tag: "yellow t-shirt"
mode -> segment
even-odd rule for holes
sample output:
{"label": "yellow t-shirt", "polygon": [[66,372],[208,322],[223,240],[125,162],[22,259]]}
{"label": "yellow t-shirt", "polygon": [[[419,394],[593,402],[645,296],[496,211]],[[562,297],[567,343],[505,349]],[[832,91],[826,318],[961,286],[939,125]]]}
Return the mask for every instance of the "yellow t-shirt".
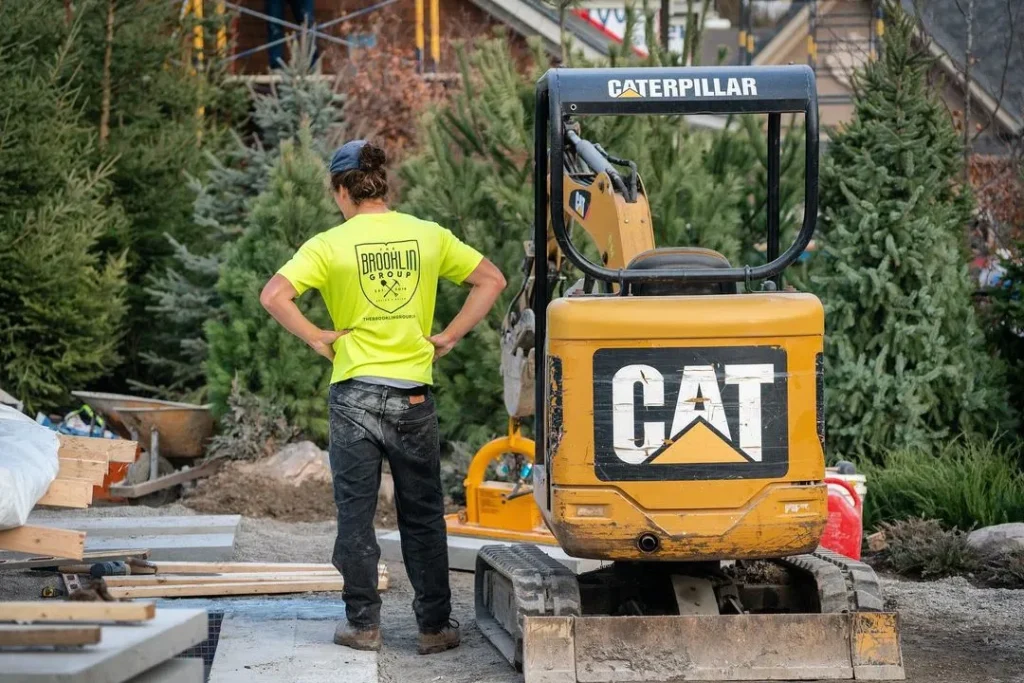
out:
{"label": "yellow t-shirt", "polygon": [[459,284],[473,272],[484,257],[438,224],[393,211],[379,214],[361,214],[308,240],[278,272],[292,284],[300,295],[311,287],[320,290],[336,330],[352,330],[336,341],[332,383],[359,376],[372,376],[431,384],[434,348],[427,338],[431,333],[438,279],[443,278]]}

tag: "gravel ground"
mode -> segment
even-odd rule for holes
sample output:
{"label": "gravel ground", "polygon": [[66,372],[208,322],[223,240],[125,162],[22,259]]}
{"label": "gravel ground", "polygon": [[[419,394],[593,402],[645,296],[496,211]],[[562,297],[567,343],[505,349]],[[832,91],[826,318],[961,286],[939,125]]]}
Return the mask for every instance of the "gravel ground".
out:
{"label": "gravel ground", "polygon": [[[913,683],[1024,683],[1024,591],[975,588],[962,578],[919,584],[890,578],[884,580],[886,595],[895,601],[901,614],[903,650],[908,678]],[[391,588],[384,594],[383,623],[385,644],[380,659],[380,679],[386,683],[517,683],[522,680],[476,630],[473,615],[473,575],[461,572],[451,573],[454,615],[463,625],[463,645],[454,651],[422,658],[415,651],[416,625],[411,611],[412,593],[401,563],[390,563]],[[272,520],[243,518],[236,539],[235,560],[328,562],[334,540],[334,522],[289,523]],[[0,572],[0,600],[36,599],[44,585],[57,585],[56,577],[27,572]],[[41,513],[48,516],[190,515],[194,512],[178,504],[156,509],[141,507],[95,507],[85,511]]]}

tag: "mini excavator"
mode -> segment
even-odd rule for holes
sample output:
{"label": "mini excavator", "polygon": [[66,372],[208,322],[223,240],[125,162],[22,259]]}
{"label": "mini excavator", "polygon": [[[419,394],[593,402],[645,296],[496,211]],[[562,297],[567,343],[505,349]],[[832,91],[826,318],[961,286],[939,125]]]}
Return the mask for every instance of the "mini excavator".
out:
{"label": "mini excavator", "polygon": [[[807,66],[552,70],[538,80],[535,112],[534,235],[526,250],[523,287],[505,319],[502,368],[512,433],[476,458],[473,498],[514,506],[529,543],[486,546],[478,553],[475,578],[477,625],[493,645],[533,683],[621,681],[903,679],[897,614],[886,611],[878,580],[870,567],[818,547],[827,519],[823,424],[823,307],[813,294],[779,291],[780,274],[800,257],[813,236],[818,208],[818,126],[815,76]],[[768,119],[767,259],[762,264],[734,267],[719,253],[702,248],[656,247],[646,192],[635,165],[580,137],[578,118],[590,115],[679,115],[689,114],[764,114]],[[780,254],[779,195],[781,115],[802,113],[806,127],[805,204],[802,226],[790,247]],[[508,446],[533,464],[525,501],[521,482],[484,492],[477,481],[498,453]],[[578,576],[535,547],[548,535],[571,556],[606,561],[602,568]],[[519,435],[516,424],[533,415],[535,441]],[[592,245],[577,246],[584,234]]]}

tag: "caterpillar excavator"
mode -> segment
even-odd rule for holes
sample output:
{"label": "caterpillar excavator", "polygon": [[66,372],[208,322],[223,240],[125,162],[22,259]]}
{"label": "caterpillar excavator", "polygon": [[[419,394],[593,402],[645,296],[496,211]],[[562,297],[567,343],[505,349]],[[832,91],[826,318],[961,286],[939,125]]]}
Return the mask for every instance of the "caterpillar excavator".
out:
{"label": "caterpillar excavator", "polygon": [[[604,561],[602,568],[578,576],[531,544],[487,545],[477,555],[475,582],[477,623],[487,638],[531,683],[722,680],[904,679],[896,612],[886,611],[877,577],[867,565],[818,548],[827,519],[823,423],[823,306],[813,294],[779,290],[781,272],[798,259],[813,237],[818,207],[818,122],[815,76],[807,66],[549,70],[537,83],[534,166],[535,223],[525,262],[524,284],[505,321],[502,368],[506,383],[505,402],[514,422],[534,416],[534,443],[513,432],[519,453],[532,454],[532,505],[523,518],[538,512],[551,535],[570,556]],[[767,114],[767,259],[763,264],[735,266],[711,249],[656,246],[646,191],[635,165],[580,137],[579,117],[598,115],[732,114]],[[791,245],[780,254],[779,195],[781,116],[801,113],[807,130],[803,224]],[[495,495],[519,505],[522,486]],[[598,262],[579,243],[588,237]]]}

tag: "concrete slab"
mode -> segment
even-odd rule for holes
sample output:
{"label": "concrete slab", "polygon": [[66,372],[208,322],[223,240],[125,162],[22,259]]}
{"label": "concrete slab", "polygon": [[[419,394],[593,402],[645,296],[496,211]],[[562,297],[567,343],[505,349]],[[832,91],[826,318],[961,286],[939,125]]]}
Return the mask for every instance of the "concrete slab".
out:
{"label": "concrete slab", "polygon": [[235,534],[240,521],[240,515],[129,517],[92,518],[88,517],[42,517],[30,515],[28,524],[87,532],[88,538],[111,537],[134,537],[138,536]]}
{"label": "concrete slab", "polygon": [[[448,535],[448,549],[449,567],[454,570],[475,571],[477,552],[486,545],[512,545],[509,542],[452,535]],[[610,563],[597,560],[583,559],[569,556],[558,546],[536,545],[536,547],[577,574],[598,569]],[[378,536],[382,559],[388,561],[402,561],[399,531],[392,531]]]}
{"label": "concrete slab", "polygon": [[332,640],[337,621],[291,619],[272,621],[254,620],[236,615],[226,616],[222,624],[219,642],[208,683],[275,683],[286,680],[308,683],[378,683],[377,653],[357,651],[335,645]]}
{"label": "concrete slab", "polygon": [[85,551],[103,551],[121,549],[150,549],[149,560],[179,561],[223,561],[232,560],[234,553],[234,533],[222,534],[144,535],[113,537],[93,536],[87,531]]}
{"label": "concrete slab", "polygon": [[131,679],[128,683],[204,683],[204,669],[202,659],[198,658],[176,658],[167,661],[142,674]]}
{"label": "concrete slab", "polygon": [[101,643],[74,651],[63,651],[44,654],[37,652],[0,652],[0,683],[124,683],[184,651],[206,640],[208,634],[207,613],[203,610],[186,610],[158,609],[154,620],[131,624],[102,626]]}

